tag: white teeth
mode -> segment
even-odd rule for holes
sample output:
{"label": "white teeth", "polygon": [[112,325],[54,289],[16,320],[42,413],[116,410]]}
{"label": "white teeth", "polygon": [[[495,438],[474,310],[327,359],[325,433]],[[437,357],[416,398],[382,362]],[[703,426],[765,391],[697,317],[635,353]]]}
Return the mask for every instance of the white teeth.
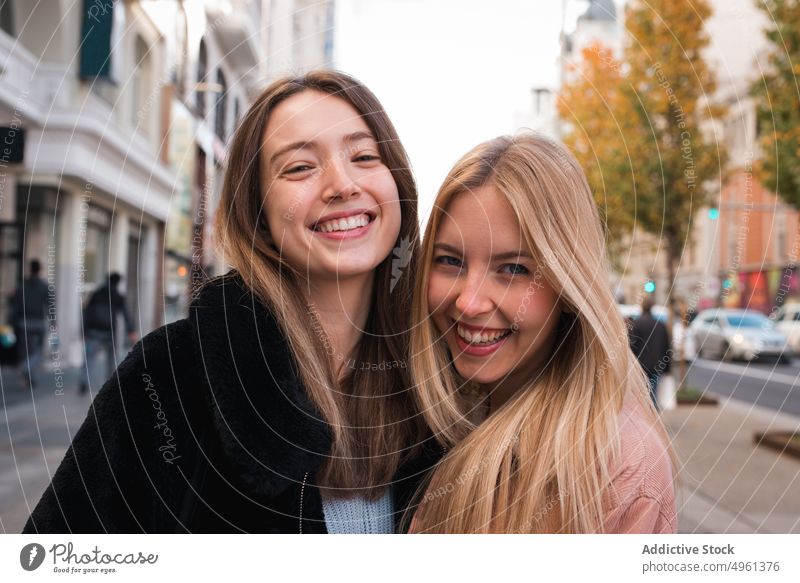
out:
{"label": "white teeth", "polygon": [[346,218],[334,219],[317,224],[316,229],[318,231],[324,232],[345,231],[366,226],[371,221],[366,213],[361,215],[348,217]]}
{"label": "white teeth", "polygon": [[496,331],[488,333],[472,333],[468,330],[460,325],[457,325],[457,333],[466,341],[473,344],[483,344],[492,343],[511,333],[511,330],[500,331]]}

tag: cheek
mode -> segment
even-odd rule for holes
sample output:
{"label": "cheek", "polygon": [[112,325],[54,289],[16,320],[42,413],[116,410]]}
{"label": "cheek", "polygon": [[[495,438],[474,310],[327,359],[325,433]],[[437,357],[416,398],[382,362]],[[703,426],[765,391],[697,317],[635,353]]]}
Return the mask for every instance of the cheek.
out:
{"label": "cheek", "polygon": [[557,318],[560,311],[557,294],[547,285],[540,287],[533,285],[529,288],[515,300],[513,310],[509,317],[513,318],[521,327],[533,328],[537,330]]}
{"label": "cheek", "polygon": [[379,205],[381,213],[386,219],[390,218],[396,220],[399,224],[400,218],[400,205],[398,189],[391,172],[385,168],[381,170],[369,175],[364,179],[361,182],[374,198],[376,203]]}
{"label": "cheek", "polygon": [[432,314],[433,313],[441,309],[443,300],[446,295],[444,292],[442,278],[432,271],[429,276],[427,295],[428,307]]}
{"label": "cheek", "polygon": [[399,201],[396,197],[395,199],[388,202],[379,203],[380,205],[382,222],[384,227],[383,231],[385,239],[392,244],[398,240],[402,225],[402,214]]}
{"label": "cheek", "polygon": [[280,234],[295,227],[304,227],[313,199],[305,194],[306,189],[289,187],[285,185],[271,189],[265,199],[264,206],[267,222],[277,241]]}
{"label": "cheek", "polygon": [[428,299],[428,308],[436,326],[441,327],[441,322],[445,317],[444,313],[451,302],[449,296],[449,292],[451,287],[447,280],[434,272],[432,272],[429,279],[427,301]]}

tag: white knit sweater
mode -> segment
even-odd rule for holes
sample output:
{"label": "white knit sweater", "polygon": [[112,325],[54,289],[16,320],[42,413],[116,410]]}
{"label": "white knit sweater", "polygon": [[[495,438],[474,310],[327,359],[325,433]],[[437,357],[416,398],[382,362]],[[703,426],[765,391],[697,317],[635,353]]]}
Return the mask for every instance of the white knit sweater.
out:
{"label": "white knit sweater", "polygon": [[340,499],[323,495],[322,502],[327,531],[332,534],[390,534],[394,532],[393,507],[391,488],[388,488],[382,497],[375,501],[360,497]]}

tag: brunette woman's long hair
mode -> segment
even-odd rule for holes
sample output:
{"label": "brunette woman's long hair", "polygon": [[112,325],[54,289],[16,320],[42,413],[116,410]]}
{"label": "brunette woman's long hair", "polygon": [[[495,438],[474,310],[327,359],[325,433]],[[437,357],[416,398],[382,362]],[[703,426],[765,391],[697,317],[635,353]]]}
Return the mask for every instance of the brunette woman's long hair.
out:
{"label": "brunette woman's long hair", "polygon": [[[669,440],[649,398],[644,375],[628,345],[627,330],[611,294],[600,218],[584,175],[576,160],[564,147],[542,136],[527,133],[512,137],[501,137],[482,144],[464,156],[451,170],[439,192],[425,234],[413,309],[415,320],[423,323],[413,329],[411,345],[412,376],[421,411],[438,439],[452,449],[435,470],[414,519],[414,531],[453,533],[601,532],[603,527],[603,500],[610,482],[610,471],[619,455],[618,419],[624,399],[632,399],[670,452]],[[543,369],[515,392],[512,398],[477,425],[473,423],[474,389],[457,374],[445,342],[432,323],[427,297],[436,233],[454,196],[491,184],[513,208],[525,241],[550,286],[559,294],[560,315],[553,352]]]}
{"label": "brunette woman's long hair", "polygon": [[[234,268],[243,283],[269,308],[283,332],[294,356],[300,381],[321,417],[330,425],[333,439],[330,455],[317,474],[317,483],[333,495],[344,497],[359,494],[374,498],[386,489],[402,459],[419,440],[424,426],[414,414],[407,363],[410,322],[410,306],[413,276],[418,264],[419,236],[416,187],[406,153],[389,118],[373,93],[358,81],[340,72],[319,70],[297,77],[287,77],[274,82],[259,96],[244,117],[231,142],[215,228],[216,237],[225,261]],[[272,240],[265,215],[265,197],[261,158],[265,130],[272,110],[286,99],[309,89],[341,98],[357,110],[375,137],[383,163],[389,168],[398,188],[402,221],[396,248],[402,249],[406,267],[392,279],[392,253],[377,267],[370,302],[371,308],[350,375],[339,381],[319,336],[313,332],[313,314],[305,300],[300,274],[282,257]],[[383,370],[372,370],[381,363],[387,363]]]}

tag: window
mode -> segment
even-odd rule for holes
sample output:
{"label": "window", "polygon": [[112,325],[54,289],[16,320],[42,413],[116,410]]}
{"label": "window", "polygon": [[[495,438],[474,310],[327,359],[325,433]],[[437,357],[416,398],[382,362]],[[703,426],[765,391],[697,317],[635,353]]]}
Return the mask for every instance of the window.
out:
{"label": "window", "polygon": [[107,276],[108,264],[108,255],[110,243],[109,235],[111,230],[111,215],[105,210],[93,205],[89,206],[86,225],[86,243],[83,260],[87,295],[103,282]]}
{"label": "window", "polygon": [[239,120],[241,113],[240,109],[241,107],[240,101],[238,98],[234,100],[233,109],[233,131],[235,131],[238,126]]}
{"label": "window", "polygon": [[151,92],[153,84],[151,60],[149,54],[149,47],[141,36],[137,35],[134,44],[134,61],[131,81],[133,98],[131,118],[132,125],[149,134],[149,113],[155,102],[154,96]]}
{"label": "window", "polygon": [[218,92],[215,104],[215,133],[221,140],[225,141],[226,137],[227,107],[227,89],[225,77],[222,71],[218,70],[216,79]]}
{"label": "window", "polygon": [[207,74],[207,52],[205,42],[201,40],[199,48],[197,64],[197,75],[196,73],[197,83],[195,89],[195,105],[196,111],[199,117],[205,117],[205,85]]}
{"label": "window", "polygon": [[772,322],[766,317],[762,315],[750,314],[733,314],[728,317],[728,323],[731,327],[740,328],[757,328],[768,329],[772,327]]}
{"label": "window", "polygon": [[13,23],[13,5],[12,0],[0,0],[0,30],[13,37],[16,36]]}
{"label": "window", "polygon": [[179,2],[176,14],[175,39],[175,45],[177,49],[175,57],[175,63],[172,69],[170,81],[176,90],[176,95],[180,101],[184,101],[187,88],[186,64],[188,52],[187,36],[188,24],[187,20],[186,7],[183,2]]}

